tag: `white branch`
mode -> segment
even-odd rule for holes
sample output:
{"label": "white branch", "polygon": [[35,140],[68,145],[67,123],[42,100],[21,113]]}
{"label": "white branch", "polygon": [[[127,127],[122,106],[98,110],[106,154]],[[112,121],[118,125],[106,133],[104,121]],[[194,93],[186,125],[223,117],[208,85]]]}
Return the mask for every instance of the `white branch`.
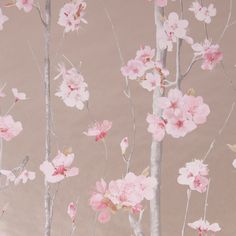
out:
{"label": "white branch", "polygon": [[186,223],[187,221],[187,217],[189,209],[189,207],[191,196],[191,191],[189,188],[187,191],[187,201],[185,213],[184,220],[181,233],[181,236],[184,236]]}

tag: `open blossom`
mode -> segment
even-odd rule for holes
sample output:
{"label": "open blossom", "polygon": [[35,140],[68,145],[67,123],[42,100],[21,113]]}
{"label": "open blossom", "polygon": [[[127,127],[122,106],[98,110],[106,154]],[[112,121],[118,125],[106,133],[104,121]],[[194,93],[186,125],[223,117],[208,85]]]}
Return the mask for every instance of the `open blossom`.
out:
{"label": "open blossom", "polygon": [[159,108],[163,109],[162,116],[154,115],[147,115],[148,131],[153,135],[153,139],[160,142],[164,138],[165,132],[175,138],[184,137],[188,133],[196,129],[197,125],[205,123],[210,112],[209,106],[203,102],[203,98],[199,96],[197,97],[190,95],[183,95],[181,91],[177,89],[170,89],[167,96],[159,98],[157,104]]}
{"label": "open blossom", "polygon": [[107,133],[111,128],[112,126],[112,122],[107,120],[102,121],[104,122],[98,123],[100,122],[96,122],[91,126],[89,127],[87,132],[84,132],[85,135],[90,136],[94,136],[96,141],[98,141],[106,137]]}
{"label": "open blossom", "polygon": [[0,138],[2,138],[7,141],[9,141],[18,135],[23,130],[21,122],[17,121],[16,123],[13,119],[12,116],[8,115],[4,116],[0,116]]}
{"label": "open blossom", "polygon": [[185,167],[179,169],[179,176],[177,180],[178,183],[182,185],[188,185],[191,190],[195,190],[201,193],[205,192],[207,190],[208,182],[209,184],[208,176],[208,172],[209,172],[207,164],[204,164],[202,160],[195,160],[191,162],[185,164]]}
{"label": "open blossom", "polygon": [[16,102],[20,100],[26,100],[26,94],[18,91],[18,89],[14,88],[12,88],[12,92],[15,98]]}
{"label": "open blossom", "polygon": [[147,73],[144,79],[141,80],[140,84],[141,86],[149,91],[151,91],[155,90],[156,87],[160,87],[161,85],[161,77],[159,73]]}
{"label": "open blossom", "polygon": [[208,24],[211,23],[211,18],[215,16],[216,16],[216,9],[213,4],[211,4],[207,7],[203,7],[198,1],[194,1],[196,2],[193,2],[191,7],[188,9],[193,12],[194,12],[196,19],[200,21],[203,21]]}
{"label": "open blossom", "polygon": [[48,182],[53,183],[59,182],[65,178],[68,177],[72,177],[78,175],[79,171],[80,170],[76,167],[71,167],[72,163],[74,160],[74,155],[73,153],[67,154],[67,155],[59,151],[56,157],[51,161],[53,162],[45,161],[40,165],[40,170],[44,173],[45,177]]}
{"label": "open blossom", "polygon": [[149,46],[143,46],[145,47],[141,47],[136,53],[135,61],[136,60],[137,60],[143,63],[143,65],[144,65],[148,68],[152,68],[154,66],[154,62],[153,60],[155,56],[155,49],[153,49]]}
{"label": "open blossom", "polygon": [[123,156],[125,154],[127,149],[129,145],[128,141],[128,137],[124,137],[126,138],[123,138],[120,144],[120,146],[122,154]]}
{"label": "open blossom", "polygon": [[5,15],[2,13],[2,9],[0,7],[0,30],[3,30],[3,25],[9,18]]}
{"label": "open blossom", "polygon": [[35,172],[30,171],[26,170],[23,170],[18,176],[18,178],[17,176],[14,183],[16,184],[16,185],[20,183],[21,181],[23,184],[27,183],[28,180],[34,180],[36,176]]}
{"label": "open blossom", "polygon": [[34,0],[16,0],[16,7],[20,10],[22,9],[26,12],[30,12],[33,8]]}
{"label": "open blossom", "polygon": [[58,24],[64,27],[65,27],[65,32],[76,31],[78,31],[80,27],[80,23],[83,22],[83,23],[87,23],[87,22],[84,18],[86,6],[86,4],[84,0],[76,0],[65,4],[61,9],[60,12],[59,17]]}
{"label": "open blossom", "polygon": [[88,101],[89,97],[89,93],[87,89],[87,84],[84,80],[83,76],[73,67],[73,68],[67,70],[64,65],[59,65],[59,72],[60,72],[56,78],[62,77],[62,81],[59,88],[58,92],[55,95],[61,98],[66,105],[70,107],[75,107],[81,111],[84,107],[84,102]]}
{"label": "open blossom", "polygon": [[77,207],[76,203],[72,202],[70,202],[67,209],[67,213],[71,219],[73,223],[75,222],[77,211]]}
{"label": "open blossom", "polygon": [[183,19],[179,19],[178,13],[172,12],[169,15],[167,21],[166,19],[163,25],[163,29],[162,33],[159,34],[159,47],[162,49],[168,49],[168,51],[172,51],[173,47],[173,43],[177,42],[177,39],[182,39],[186,41],[188,43],[192,44],[193,42],[192,37],[191,39],[188,35],[187,37],[187,28],[189,24],[189,22],[188,21]]}
{"label": "open blossom", "polygon": [[199,220],[192,223],[188,223],[188,226],[192,228],[193,229],[197,230],[199,236],[202,236],[208,233],[209,232],[215,233],[220,231],[221,229],[218,223],[216,223],[210,224],[208,221],[204,220],[202,218],[200,219]]}
{"label": "open blossom", "polygon": [[90,199],[90,205],[92,209],[99,212],[98,219],[100,223],[106,223],[110,219],[112,211],[113,213],[121,209],[125,209],[129,210],[133,213],[140,212],[142,208],[142,201],[145,199],[150,200],[154,197],[154,193],[157,183],[155,178],[151,177],[147,177],[143,175],[137,176],[133,173],[129,172],[123,179],[114,180],[107,184],[103,179],[99,182],[96,183],[96,189],[93,193]]}
{"label": "open blossom", "polygon": [[220,51],[219,46],[218,44],[213,45],[210,41],[206,39],[202,44],[198,43],[193,44],[192,47],[194,51],[194,55],[202,58],[203,60],[201,67],[204,70],[213,70],[213,69],[216,65],[222,61],[223,57],[223,53]]}

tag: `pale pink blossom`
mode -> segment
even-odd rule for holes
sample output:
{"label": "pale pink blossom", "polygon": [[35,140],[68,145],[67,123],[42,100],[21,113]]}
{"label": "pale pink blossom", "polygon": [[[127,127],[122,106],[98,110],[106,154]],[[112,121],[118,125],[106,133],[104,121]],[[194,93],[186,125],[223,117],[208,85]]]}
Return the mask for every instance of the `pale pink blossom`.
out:
{"label": "pale pink blossom", "polygon": [[22,9],[26,12],[30,12],[33,8],[34,0],[16,0],[16,7],[20,10]]}
{"label": "pale pink blossom", "polygon": [[17,88],[12,88],[12,92],[15,98],[16,102],[20,100],[26,100],[26,94],[22,92],[19,92]]}
{"label": "pale pink blossom", "polygon": [[0,30],[3,30],[3,24],[7,21],[10,19],[5,15],[2,13],[2,9],[0,7]]}
{"label": "pale pink blossom", "polygon": [[101,122],[96,122],[89,127],[87,132],[84,132],[85,135],[90,136],[94,136],[96,141],[98,141],[106,137],[106,136],[108,132],[111,128],[112,126],[112,122],[107,120],[104,120],[104,121],[100,123]]}
{"label": "pale pink blossom", "polygon": [[18,135],[23,130],[21,122],[17,121],[16,123],[13,119],[12,116],[8,115],[4,116],[0,116],[0,138],[2,138],[7,141],[9,141]]}
{"label": "pale pink blossom", "polygon": [[109,210],[104,210],[100,212],[98,216],[98,220],[99,222],[104,224],[105,223],[106,223],[110,220],[111,216],[111,214]]}
{"label": "pale pink blossom", "polygon": [[211,23],[211,18],[215,16],[216,16],[216,9],[213,4],[211,4],[207,7],[202,6],[198,1],[194,1],[196,2],[193,2],[191,7],[188,9],[193,12],[194,12],[195,16],[197,20],[202,21],[208,24]]}
{"label": "pale pink blossom", "polygon": [[201,68],[204,70],[213,70],[213,69],[216,65],[222,61],[223,57],[223,53],[220,51],[219,46],[218,44],[213,45],[210,41],[206,39],[202,44],[198,43],[193,44],[192,47],[194,51],[194,55],[203,59],[203,62]]}
{"label": "pale pink blossom", "polygon": [[8,183],[15,182],[16,177],[14,173],[12,171],[8,170],[6,170],[2,169],[1,171],[0,169],[0,175],[2,175],[6,177],[6,179],[5,184],[8,185],[10,184]]}
{"label": "pale pink blossom", "polygon": [[155,49],[153,49],[149,46],[143,46],[145,47],[141,47],[136,53],[135,61],[136,60],[141,61],[143,64],[144,65],[148,68],[152,68],[154,66],[154,62],[153,60],[155,56]]}
{"label": "pale pink blossom", "polygon": [[209,232],[215,233],[220,231],[221,229],[218,223],[216,223],[210,224],[208,221],[204,220],[202,218],[200,219],[199,220],[192,223],[188,223],[188,226],[192,228],[193,229],[197,230],[197,231],[199,235],[200,236],[202,236],[208,233]]}
{"label": "pale pink blossom", "polygon": [[127,149],[129,145],[128,138],[129,137],[124,137],[126,138],[123,138],[120,144],[120,148],[121,148],[122,155],[125,155]]}
{"label": "pale pink blossom", "polygon": [[77,207],[76,203],[72,202],[70,202],[67,209],[67,213],[71,219],[74,224],[76,218],[77,212]]}
{"label": "pale pink blossom", "polygon": [[144,64],[140,61],[139,60],[135,60],[131,59],[133,60],[129,60],[126,66],[123,66],[121,69],[121,73],[122,71],[123,76],[127,77],[132,80],[135,80],[141,77],[145,74],[146,69]]}
{"label": "pale pink blossom", "polygon": [[61,9],[60,12],[59,17],[58,24],[64,27],[65,28],[65,32],[76,31],[78,31],[80,27],[81,22],[86,23],[88,22],[84,19],[84,18],[86,6],[86,2],[83,0],[76,0],[65,4]]}
{"label": "pale pink blossom", "polygon": [[165,135],[165,128],[166,124],[165,121],[158,116],[153,114],[148,114],[146,119],[149,125],[148,128],[148,133],[149,131],[152,135],[153,139],[159,142],[162,141]]}
{"label": "pale pink blossom", "polygon": [[209,172],[207,164],[204,164],[202,160],[195,160],[191,162],[185,164],[185,167],[179,169],[179,176],[177,180],[178,183],[182,185],[188,185],[191,190],[195,190],[201,193],[205,192],[207,189],[207,188],[209,181],[207,177]]}
{"label": "pale pink blossom", "polygon": [[70,107],[75,107],[80,110],[84,109],[84,104],[89,98],[89,93],[87,89],[88,86],[83,77],[74,67],[70,69],[67,70],[64,65],[59,65],[59,71],[60,73],[56,76],[55,80],[61,76],[62,77],[62,81],[59,87],[58,91],[55,95],[61,98],[66,105]]}
{"label": "pale pink blossom", "polygon": [[40,170],[44,173],[45,177],[48,182],[53,183],[59,182],[65,178],[68,177],[72,177],[78,175],[79,171],[80,170],[76,167],[71,167],[72,163],[74,159],[74,155],[73,153],[67,154],[67,155],[59,151],[56,157],[51,161],[53,162],[45,161],[40,165]]}
{"label": "pale pink blossom", "polygon": [[35,172],[24,170],[17,176],[17,177],[14,182],[15,184],[16,185],[20,183],[22,181],[23,184],[27,183],[28,180],[34,180],[36,176]]}
{"label": "pale pink blossom", "polygon": [[141,80],[140,84],[141,86],[149,91],[152,91],[156,89],[156,88],[161,86],[161,77],[159,73],[147,73],[145,76],[145,78]]}
{"label": "pale pink blossom", "polygon": [[162,63],[163,62],[157,61],[155,63],[155,69],[160,75],[162,77],[166,78],[169,74],[169,70],[164,67]]}

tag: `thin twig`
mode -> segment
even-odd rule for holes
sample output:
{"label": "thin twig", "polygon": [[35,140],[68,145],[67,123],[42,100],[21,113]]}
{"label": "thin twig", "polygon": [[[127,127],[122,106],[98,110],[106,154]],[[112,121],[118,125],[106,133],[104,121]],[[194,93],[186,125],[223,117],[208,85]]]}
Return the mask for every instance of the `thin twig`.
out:
{"label": "thin twig", "polygon": [[208,202],[209,191],[211,179],[209,179],[207,190],[206,195],[204,207],[204,215],[203,220],[206,221],[206,217]]}
{"label": "thin twig", "polygon": [[186,223],[187,222],[187,218],[189,207],[191,195],[191,191],[189,188],[187,191],[187,201],[185,213],[184,220],[181,233],[181,236],[184,236]]}
{"label": "thin twig", "polygon": [[43,17],[39,3],[38,4],[38,5],[35,4],[33,5],[34,7],[37,11],[39,15],[41,21],[44,26],[46,26],[46,22]]}

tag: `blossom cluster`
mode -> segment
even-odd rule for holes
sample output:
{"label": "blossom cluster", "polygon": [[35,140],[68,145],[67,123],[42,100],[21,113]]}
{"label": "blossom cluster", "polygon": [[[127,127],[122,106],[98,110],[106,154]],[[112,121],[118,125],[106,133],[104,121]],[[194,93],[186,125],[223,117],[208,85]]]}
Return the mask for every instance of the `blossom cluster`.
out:
{"label": "blossom cluster", "polygon": [[221,62],[223,58],[223,54],[219,49],[219,45],[217,44],[212,44],[209,40],[205,39],[205,40],[201,45],[200,43],[196,43],[192,45],[192,49],[194,50],[194,56],[197,57],[201,58],[203,61],[201,68],[204,70],[213,70],[213,69],[217,64]]}
{"label": "blossom cluster", "polygon": [[161,116],[152,114],[148,114],[147,118],[147,122],[149,123],[148,131],[153,135],[153,139],[157,141],[162,141],[166,133],[170,135],[175,138],[184,137],[188,133],[196,129],[197,125],[205,123],[208,116],[210,112],[208,105],[204,103],[202,97],[199,96],[197,97],[187,94],[183,95],[181,91],[177,89],[170,89],[167,97],[160,97],[157,102],[159,108],[163,109],[163,112]]}
{"label": "blossom cluster", "polygon": [[83,22],[83,23],[87,23],[87,22],[84,18],[86,6],[86,2],[83,0],[74,0],[70,2],[65,4],[61,9],[59,15],[59,17],[58,24],[64,27],[65,27],[65,32],[76,31],[78,31],[80,27],[80,23]]}
{"label": "blossom cluster", "polygon": [[74,153],[64,153],[60,151],[58,151],[58,153],[56,157],[50,162],[49,161],[45,161],[40,165],[40,169],[44,174],[47,181],[51,183],[56,183],[62,181],[64,178],[71,177],[78,175],[79,171],[80,170],[76,167],[71,167],[72,164],[74,160]]}
{"label": "blossom cluster", "polygon": [[216,16],[216,9],[213,4],[211,4],[207,7],[202,6],[198,1],[194,1],[196,2],[193,2],[191,7],[188,9],[194,13],[197,20],[205,22],[207,24],[211,23],[212,17]]}
{"label": "blossom cluster", "polygon": [[191,189],[189,190],[194,190],[199,192],[202,193],[206,191],[209,182],[208,177],[209,170],[208,169],[208,165],[203,163],[203,161],[201,160],[195,160],[191,162],[185,164],[185,167],[179,169],[179,176],[177,180],[178,183],[182,185],[186,185]]}
{"label": "blossom cluster", "polygon": [[84,77],[79,73],[77,69],[73,67],[69,69],[66,69],[64,65],[59,65],[59,73],[56,77],[55,79],[62,77],[62,81],[59,87],[58,91],[55,95],[61,98],[66,105],[70,107],[75,107],[81,111],[84,107],[84,102],[88,101],[89,97],[89,93],[87,89],[88,85],[87,84],[84,80]]}
{"label": "blossom cluster", "polygon": [[154,60],[155,54],[155,49],[153,49],[149,46],[145,46],[140,48],[141,49],[136,52],[136,56],[135,58],[128,61],[127,65],[123,66],[121,69],[122,75],[126,77],[131,80],[137,80],[143,88],[147,89],[148,91],[152,91],[157,87],[161,87],[163,80],[169,75],[169,71],[163,67],[161,63]]}
{"label": "blossom cluster", "polygon": [[143,207],[141,202],[145,199],[150,200],[154,197],[154,193],[157,183],[155,178],[151,177],[147,177],[143,175],[136,176],[135,174],[130,172],[123,179],[113,180],[108,184],[102,179],[96,183],[96,190],[93,192],[89,203],[93,210],[99,212],[98,219],[99,222],[104,223],[108,222],[110,220],[111,214],[116,212],[121,209],[126,209],[133,213],[137,213],[141,211]]}
{"label": "blossom cluster", "polygon": [[23,9],[25,12],[29,12],[33,9],[34,1],[35,0],[16,0],[16,6],[19,10]]}

